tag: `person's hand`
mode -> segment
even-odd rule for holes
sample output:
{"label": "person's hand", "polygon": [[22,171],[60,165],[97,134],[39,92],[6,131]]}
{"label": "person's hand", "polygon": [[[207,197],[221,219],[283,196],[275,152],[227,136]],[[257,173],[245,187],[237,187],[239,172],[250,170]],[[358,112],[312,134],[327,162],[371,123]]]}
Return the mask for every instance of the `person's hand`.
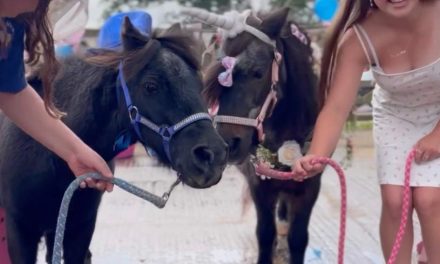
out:
{"label": "person's hand", "polygon": [[415,161],[418,165],[419,164],[426,162],[431,161],[440,157],[440,135],[437,133],[431,132],[433,133],[428,134],[418,141],[414,147],[416,151],[415,154]]}
{"label": "person's hand", "polygon": [[[74,155],[67,160],[67,162],[70,168],[75,175],[75,176],[79,176],[85,174],[85,173],[96,172],[104,176],[109,178],[114,177],[112,173],[106,162],[93,150],[85,144],[81,144],[81,145]],[[101,180],[96,180],[89,178],[80,184],[81,188],[89,187],[91,188],[95,188],[101,191],[106,191],[111,192],[113,189],[113,185],[109,181]]]}
{"label": "person's hand", "polygon": [[294,175],[294,180],[299,181],[303,181],[306,179],[316,175],[317,174],[323,171],[326,165],[318,162],[313,162],[318,156],[309,154],[295,161],[295,163],[292,168],[292,171]]}

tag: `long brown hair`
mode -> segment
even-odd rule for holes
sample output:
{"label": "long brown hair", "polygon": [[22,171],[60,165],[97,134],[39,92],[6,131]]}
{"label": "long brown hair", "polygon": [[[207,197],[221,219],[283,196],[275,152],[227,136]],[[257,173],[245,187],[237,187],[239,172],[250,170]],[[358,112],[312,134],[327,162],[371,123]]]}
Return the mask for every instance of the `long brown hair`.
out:
{"label": "long brown hair", "polygon": [[38,6],[34,12],[21,15],[18,18],[24,21],[26,29],[25,30],[26,37],[25,42],[25,48],[29,56],[26,62],[31,65],[35,65],[42,59],[43,63],[40,70],[43,86],[43,98],[47,112],[52,116],[58,118],[62,116],[62,114],[55,106],[52,99],[52,83],[59,67],[59,64],[55,57],[54,42],[48,16],[49,5],[52,0],[39,0]]}
{"label": "long brown hair", "polygon": [[325,43],[321,63],[321,74],[319,84],[319,104],[321,109],[325,102],[330,86],[334,72],[336,54],[339,41],[342,36],[348,28],[352,26],[352,25],[361,21],[366,17],[371,7],[372,8],[377,8],[372,0],[342,0],[340,3],[340,8],[326,34]]}

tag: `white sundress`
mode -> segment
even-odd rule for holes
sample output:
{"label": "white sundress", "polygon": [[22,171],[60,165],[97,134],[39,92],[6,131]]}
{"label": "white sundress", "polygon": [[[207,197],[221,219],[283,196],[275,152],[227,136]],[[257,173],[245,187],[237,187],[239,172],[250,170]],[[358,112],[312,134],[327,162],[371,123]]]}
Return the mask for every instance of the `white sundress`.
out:
{"label": "white sundress", "polygon": [[[409,71],[392,74],[385,73],[381,68],[373,45],[365,30],[359,25],[352,26],[361,43],[365,53],[370,63],[373,75],[377,84],[373,92],[372,104],[373,108],[373,134],[376,152],[378,178],[380,184],[404,185],[404,168],[407,155],[416,143],[423,137],[432,131],[440,119],[440,58],[425,66]],[[440,187],[440,158],[426,163],[418,165],[413,163],[410,180],[411,186]]]}

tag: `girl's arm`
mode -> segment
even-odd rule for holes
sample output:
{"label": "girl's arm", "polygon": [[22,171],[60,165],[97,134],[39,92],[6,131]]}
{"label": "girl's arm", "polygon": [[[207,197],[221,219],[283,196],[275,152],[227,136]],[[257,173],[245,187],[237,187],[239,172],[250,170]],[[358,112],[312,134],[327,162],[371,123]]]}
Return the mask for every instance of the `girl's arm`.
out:
{"label": "girl's arm", "polygon": [[354,30],[350,29],[344,35],[338,48],[333,78],[325,104],[318,117],[315,127],[312,142],[307,156],[297,161],[293,171],[302,177],[307,176],[311,176],[323,170],[323,165],[319,164],[312,165],[311,160],[316,156],[330,156],[335,149],[341,134],[343,127],[356,99],[362,74],[368,62],[359,40],[355,34]]}
{"label": "girl's arm", "polygon": [[[31,136],[66,161],[76,176],[78,176],[87,172],[96,171],[105,176],[112,177],[112,173],[104,160],[95,152],[78,138],[61,120],[53,118],[46,112],[43,101],[37,93],[29,86],[28,86],[17,94],[0,92],[0,105],[3,111],[14,123]],[[110,191],[111,186],[101,182],[97,184],[100,189],[105,188]],[[94,182],[90,182],[89,187],[94,187]]]}

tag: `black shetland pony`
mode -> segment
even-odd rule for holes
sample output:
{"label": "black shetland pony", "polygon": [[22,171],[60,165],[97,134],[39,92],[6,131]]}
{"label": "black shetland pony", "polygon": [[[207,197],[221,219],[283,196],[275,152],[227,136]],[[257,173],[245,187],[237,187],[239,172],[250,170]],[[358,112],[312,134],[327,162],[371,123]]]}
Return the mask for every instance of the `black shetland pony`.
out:
{"label": "black shetland pony", "polygon": [[[115,140],[124,130],[131,135],[131,143],[137,142],[137,138],[132,129],[127,108],[124,101],[118,78],[118,64],[123,61],[123,69],[129,92],[140,114],[159,125],[165,124],[172,125],[195,113],[208,112],[200,94],[202,90],[202,80],[198,70],[198,63],[191,53],[193,45],[192,39],[172,28],[150,38],[139,33],[132,25],[129,20],[125,19],[123,29],[123,52],[101,51],[91,57],[83,58],[69,58],[64,61],[54,84],[54,97],[56,105],[68,115],[63,120],[75,133],[109,162],[117,154],[113,147]],[[45,235],[49,250],[46,261],[51,259],[56,220],[63,193],[74,177],[65,162],[25,134],[8,120],[4,120],[0,132],[2,139],[0,143],[0,193],[1,203],[6,211],[7,240],[12,264],[31,264],[36,262],[37,246],[41,237]],[[175,169],[184,183],[194,188],[207,188],[219,182],[227,160],[227,146],[215,130],[210,120],[199,120],[182,129],[170,141],[170,161],[164,151],[162,137],[143,125],[140,129],[140,135],[149,147],[153,148],[163,163]],[[64,245],[64,259],[66,264],[77,263],[89,263],[88,250],[92,237],[102,193],[92,189],[79,190],[73,198],[67,222]],[[42,91],[41,82],[37,77],[29,81],[38,91]]]}
{"label": "black shetland pony", "polygon": [[[263,32],[276,43],[276,49],[283,55],[279,71],[279,82],[276,88],[278,102],[274,106],[270,116],[265,119],[263,124],[265,135],[264,141],[260,142],[256,130],[252,127],[233,124],[217,123],[217,129],[230,147],[229,162],[236,164],[246,177],[256,209],[258,220],[256,230],[259,249],[258,264],[270,264],[273,260],[273,251],[276,239],[276,208],[279,201],[278,216],[289,220],[288,241],[291,263],[303,263],[305,251],[308,243],[308,226],[312,211],[320,189],[320,175],[301,182],[270,179],[264,180],[256,175],[250,156],[255,153],[259,144],[275,154],[284,142],[294,140],[306,151],[304,147],[309,138],[317,116],[316,77],[312,69],[312,52],[308,37],[301,31],[292,33],[292,29],[297,28],[293,21],[287,21],[288,9],[284,8],[273,12],[259,19],[251,16],[247,18],[247,23]],[[256,118],[271,88],[272,66],[275,48],[247,32],[243,32],[233,38],[226,39],[223,45],[224,54],[237,58],[232,73],[233,83],[231,87],[224,87],[219,84],[218,75],[225,70],[220,63],[211,66],[206,74],[204,94],[211,105],[218,103],[218,114],[248,118]],[[290,170],[288,165],[283,170]]]}

